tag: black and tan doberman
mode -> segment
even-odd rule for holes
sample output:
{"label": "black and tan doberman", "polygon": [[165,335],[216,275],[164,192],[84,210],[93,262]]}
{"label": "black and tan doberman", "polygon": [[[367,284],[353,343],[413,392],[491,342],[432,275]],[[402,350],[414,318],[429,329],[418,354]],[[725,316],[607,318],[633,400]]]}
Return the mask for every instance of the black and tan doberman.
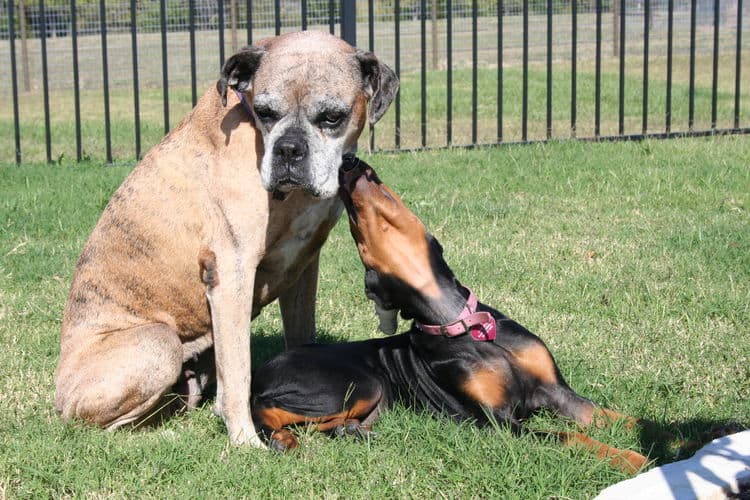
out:
{"label": "black and tan doberman", "polygon": [[[366,271],[365,277],[366,293],[375,303],[383,331],[394,333],[397,313],[414,322],[408,332],[391,337],[357,342],[295,347],[273,358],[256,372],[252,381],[253,418],[274,449],[282,450],[298,446],[287,425],[312,424],[319,430],[347,434],[368,433],[379,412],[398,401],[407,406],[424,408],[460,420],[472,419],[481,426],[494,420],[518,429],[522,421],[536,411],[545,408],[572,419],[583,426],[605,424],[615,419],[625,419],[628,426],[636,420],[599,407],[576,393],[567,385],[544,342],[512,319],[478,301],[471,291],[459,283],[443,258],[441,246],[393,191],[380,181],[371,167],[354,157],[345,162],[340,173],[340,194],[348,211],[350,228]],[[636,452],[613,448],[577,432],[556,432],[562,441],[584,446],[617,467],[634,473],[648,460]]]}

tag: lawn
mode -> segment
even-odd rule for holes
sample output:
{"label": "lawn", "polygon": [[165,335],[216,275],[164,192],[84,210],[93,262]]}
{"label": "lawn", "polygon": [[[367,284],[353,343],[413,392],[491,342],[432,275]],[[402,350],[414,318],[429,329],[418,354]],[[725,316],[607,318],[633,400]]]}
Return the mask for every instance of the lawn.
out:
{"label": "lawn", "polygon": [[[623,413],[647,418],[681,438],[697,439],[714,425],[750,425],[750,340],[747,326],[750,322],[750,137],[728,137],[631,143],[588,143],[569,142],[391,155],[364,155],[444,245],[446,258],[460,279],[481,297],[541,336],[548,344],[569,384],[583,395]],[[383,415],[373,441],[341,441],[315,434],[303,434],[300,449],[283,456],[260,450],[231,448],[224,427],[208,406],[174,417],[159,427],[111,432],[62,423],[53,411],[53,374],[57,362],[60,319],[76,259],[102,208],[133,165],[103,167],[95,163],[72,164],[64,161],[60,165],[0,164],[0,378],[3,382],[0,416],[0,497],[338,497],[585,498],[626,476],[587,454],[531,433],[514,436],[508,429],[478,429],[398,408]],[[322,252],[317,328],[322,342],[375,338],[377,321],[363,294],[363,272],[344,221],[337,225]],[[653,434],[617,427],[591,432],[599,440],[650,455],[656,465],[684,457],[685,451]],[[253,323],[253,361],[256,365],[282,348],[281,320],[273,304]],[[532,429],[563,429],[571,424],[543,414],[528,423]]]}

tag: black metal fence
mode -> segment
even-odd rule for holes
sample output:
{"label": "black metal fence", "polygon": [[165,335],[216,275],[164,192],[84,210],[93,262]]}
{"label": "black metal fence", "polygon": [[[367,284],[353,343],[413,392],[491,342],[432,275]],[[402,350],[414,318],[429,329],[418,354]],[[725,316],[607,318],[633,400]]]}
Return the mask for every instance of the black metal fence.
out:
{"label": "black metal fence", "polygon": [[0,0],[0,60],[7,69],[0,78],[0,161],[54,161],[64,158],[113,160],[138,158],[196,103],[199,93],[210,87],[227,55],[256,39],[298,29],[324,29],[377,54],[399,74],[403,85],[390,113],[362,140],[361,147],[377,150],[401,150],[574,138],[598,140],[740,133],[750,133],[746,118],[750,109],[750,85],[742,83],[750,55],[747,0],[310,0],[301,2],[236,0]]}

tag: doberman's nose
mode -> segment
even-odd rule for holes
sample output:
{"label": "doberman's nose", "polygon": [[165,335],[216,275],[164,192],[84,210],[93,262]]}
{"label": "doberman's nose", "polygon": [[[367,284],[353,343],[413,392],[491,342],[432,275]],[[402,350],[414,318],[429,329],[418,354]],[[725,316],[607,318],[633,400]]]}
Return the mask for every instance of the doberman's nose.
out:
{"label": "doberman's nose", "polygon": [[354,189],[356,181],[371,167],[353,155],[349,154],[348,155],[344,155],[342,164],[340,168],[339,174],[340,188],[349,194],[351,194]]}

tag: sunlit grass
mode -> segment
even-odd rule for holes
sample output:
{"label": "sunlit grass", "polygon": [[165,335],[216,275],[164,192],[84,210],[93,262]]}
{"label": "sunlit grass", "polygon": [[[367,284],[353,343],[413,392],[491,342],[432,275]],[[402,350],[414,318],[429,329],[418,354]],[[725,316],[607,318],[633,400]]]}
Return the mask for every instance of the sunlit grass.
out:
{"label": "sunlit grass", "polygon": [[[749,138],[738,137],[615,144],[555,143],[476,150],[365,156],[443,244],[446,258],[459,278],[487,301],[540,335],[549,345],[570,385],[584,395],[624,413],[651,419],[678,435],[693,439],[713,425],[731,420],[749,424],[750,291]],[[0,346],[0,379],[4,380],[0,414],[0,496],[307,497],[460,497],[507,498],[588,497],[625,476],[594,457],[535,435],[476,429],[399,408],[382,416],[373,442],[339,442],[317,434],[303,434],[301,449],[287,456],[230,448],[222,421],[214,417],[209,405],[177,417],[156,428],[112,433],[62,424],[53,411],[53,374],[57,362],[60,319],[75,261],[84,242],[112,192],[129,172],[131,164],[104,168],[93,162],[76,165],[66,161],[62,165],[0,164]],[[363,293],[363,272],[346,225],[339,223],[323,249],[318,300],[318,331],[324,342],[377,337],[375,316]],[[659,462],[675,460],[675,451],[660,441],[620,427],[593,433],[601,440],[648,454]],[[256,364],[282,349],[281,322],[274,304],[253,323],[253,357]],[[564,428],[567,423],[543,415],[530,423],[535,428]]]}

